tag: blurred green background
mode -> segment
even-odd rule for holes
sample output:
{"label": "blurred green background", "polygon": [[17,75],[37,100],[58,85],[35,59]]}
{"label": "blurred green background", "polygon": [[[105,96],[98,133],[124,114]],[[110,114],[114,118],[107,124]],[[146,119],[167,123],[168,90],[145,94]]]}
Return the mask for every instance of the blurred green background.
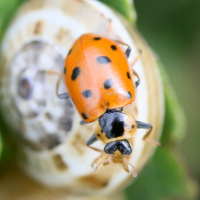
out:
{"label": "blurred green background", "polygon": [[[150,1],[146,0],[135,0],[134,3],[137,14],[137,26],[141,34],[158,55],[164,65],[170,80],[177,94],[179,101],[185,112],[187,120],[187,129],[185,137],[181,143],[176,147],[181,154],[180,160],[175,157],[171,159],[170,155],[165,147],[158,151],[151,162],[142,173],[140,178],[131,186],[126,190],[128,199],[150,199],[154,200],[167,199],[191,199],[188,197],[184,196],[185,182],[190,183],[185,176],[184,167],[182,167],[182,162],[185,164],[187,172],[192,179],[199,183],[200,179],[200,135],[198,132],[200,124],[198,121],[200,96],[199,91],[200,77],[199,78],[200,67],[200,0],[184,0],[180,1],[168,0],[154,0]],[[16,8],[24,0],[0,0],[0,36],[2,36],[2,31],[7,25],[6,21],[12,17]],[[106,3],[111,4],[115,4],[126,17],[130,18],[128,6],[125,0],[101,0]],[[116,5],[120,2],[124,2],[124,7]],[[177,166],[177,163],[181,165],[180,170]],[[171,155],[175,154],[172,151]]]}
{"label": "blurred green background", "polygon": [[199,119],[200,108],[199,110],[200,96],[199,90],[200,78],[200,0],[183,0],[179,1],[169,0],[154,0],[150,1],[146,0],[135,0],[135,5],[138,17],[137,22],[137,26],[140,32],[149,44],[158,55],[163,63],[178,97],[179,101],[185,112],[187,121],[187,131],[184,139],[178,147],[178,148],[182,155],[182,158],[191,176],[196,180],[200,181],[200,144],[199,146],[200,138],[199,130],[200,126]]}
{"label": "blurred green background", "polygon": [[178,97],[179,101],[185,112],[187,120],[187,130],[186,135],[179,148],[183,155],[183,159],[185,159],[185,163],[193,176],[200,181],[200,135],[199,131],[200,127],[199,118],[200,108],[199,110],[200,96],[199,88],[200,80],[200,0],[183,0],[179,1],[169,0],[155,0],[151,1],[145,0],[135,0],[135,5],[138,17],[137,26],[139,30],[149,44],[159,56],[162,62],[163,63]]}

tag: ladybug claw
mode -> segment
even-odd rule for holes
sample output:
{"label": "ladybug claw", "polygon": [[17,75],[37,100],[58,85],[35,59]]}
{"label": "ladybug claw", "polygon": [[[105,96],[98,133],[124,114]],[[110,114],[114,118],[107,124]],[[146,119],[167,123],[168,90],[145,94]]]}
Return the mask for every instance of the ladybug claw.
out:
{"label": "ladybug claw", "polygon": [[80,120],[80,125],[88,124],[87,123],[87,121],[86,123],[83,119],[81,122]]}
{"label": "ladybug claw", "polygon": [[135,171],[133,174],[134,179],[135,178],[137,177],[137,173]]}
{"label": "ladybug claw", "polygon": [[60,99],[65,99],[69,98],[69,94],[67,93],[62,93],[64,94],[59,94],[58,97]]}
{"label": "ladybug claw", "polygon": [[125,52],[126,57],[129,58],[131,52],[131,48],[129,46]]}
{"label": "ladybug claw", "polygon": [[140,84],[140,80],[139,80],[135,82],[136,89]]}

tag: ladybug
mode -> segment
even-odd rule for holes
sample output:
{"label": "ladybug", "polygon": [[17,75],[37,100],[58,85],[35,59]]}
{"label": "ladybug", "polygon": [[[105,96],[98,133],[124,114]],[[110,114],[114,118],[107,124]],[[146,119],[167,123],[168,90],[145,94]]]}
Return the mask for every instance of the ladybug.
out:
{"label": "ladybug", "polygon": [[[134,101],[136,94],[136,89],[140,82],[139,77],[135,71],[131,69],[127,59],[130,55],[131,49],[128,45],[118,40],[112,40],[97,34],[88,33],[83,35],[75,41],[66,58],[64,69],[64,75],[65,83],[68,89],[69,94],[62,94],[58,96],[61,98],[66,98],[70,96],[83,120],[81,124],[94,122],[94,133],[90,139],[86,143],[91,149],[98,151],[103,151],[89,146],[98,140],[102,141],[105,145],[103,153],[109,154],[109,156],[106,160],[99,163],[95,169],[96,172],[100,164],[108,164],[111,160],[115,163],[121,163],[126,171],[128,171],[128,164],[134,168],[131,164],[127,162],[126,157],[131,154],[132,149],[128,139],[133,137],[137,128],[149,129],[143,139],[146,140],[152,129],[153,125],[137,121],[130,115],[122,113],[124,107],[130,104]],[[127,50],[125,52],[121,49],[120,44],[128,46]],[[155,141],[149,141],[154,144],[159,145],[159,143]],[[133,63],[134,63],[139,59],[138,55]],[[134,74],[138,80],[134,82]],[[137,175],[134,169],[134,177]]]}

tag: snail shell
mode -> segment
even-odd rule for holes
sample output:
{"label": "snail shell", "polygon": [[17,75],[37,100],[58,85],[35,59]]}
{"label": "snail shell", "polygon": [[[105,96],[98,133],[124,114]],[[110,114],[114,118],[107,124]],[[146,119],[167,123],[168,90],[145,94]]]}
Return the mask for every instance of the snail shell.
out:
{"label": "snail shell", "polygon": [[[130,27],[125,20],[113,11],[98,1],[84,0],[31,0],[24,4],[17,13],[6,33],[2,43],[1,52],[1,106],[4,116],[14,131],[13,137],[18,146],[17,151],[19,164],[21,168],[36,180],[46,185],[67,188],[71,191],[100,194],[110,193],[123,188],[133,179],[132,174],[124,171],[121,165],[112,163],[107,166],[100,167],[99,172],[95,174],[91,165],[95,158],[100,154],[86,147],[85,143],[89,137],[93,134],[92,124],[82,125],[79,124],[80,118],[70,100],[61,100],[56,97],[55,89],[58,76],[51,74],[45,74],[43,70],[50,70],[62,72],[64,60],[67,53],[75,40],[84,33],[96,33],[105,35],[109,18],[112,22],[110,37],[112,39],[117,39],[129,44],[132,49],[129,61],[132,62],[138,53],[138,49],[142,50],[142,55],[140,60],[135,64],[134,69],[140,75],[141,83],[137,91],[137,96],[135,102],[125,108],[124,112],[133,115],[136,119],[153,125],[153,130],[150,136],[151,139],[159,140],[162,128],[164,112],[164,98],[161,81],[156,59],[150,49],[145,43],[137,32]],[[133,148],[133,151],[129,158],[129,162],[135,167],[139,173],[156,148],[141,140],[147,130],[139,129],[134,138],[130,140]],[[98,142],[94,146],[98,148],[103,148],[102,143]],[[64,84],[61,84],[60,93],[66,90]]]}

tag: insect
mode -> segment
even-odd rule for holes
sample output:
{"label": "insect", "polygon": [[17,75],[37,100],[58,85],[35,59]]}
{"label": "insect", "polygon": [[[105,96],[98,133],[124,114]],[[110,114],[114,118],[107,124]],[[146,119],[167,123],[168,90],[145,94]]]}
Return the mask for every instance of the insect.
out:
{"label": "insect", "polygon": [[[128,171],[128,164],[132,166],[134,170],[134,177],[136,177],[136,172],[133,166],[127,161],[126,157],[131,154],[132,150],[130,143],[127,139],[133,137],[137,127],[138,128],[149,129],[143,139],[159,146],[159,143],[155,141],[149,141],[147,138],[153,127],[149,124],[137,121],[130,115],[122,113],[123,108],[134,101],[136,93],[136,89],[140,82],[139,77],[135,71],[129,67],[128,59],[131,49],[127,44],[117,40],[114,41],[100,35],[88,33],[83,35],[76,40],[69,52],[65,61],[64,73],[65,81],[69,94],[61,94],[60,97],[63,98],[71,97],[82,119],[81,124],[94,122],[94,134],[86,143],[91,149],[105,153],[110,155],[106,160],[99,163],[95,169],[96,172],[100,164],[108,164],[111,160],[115,163],[121,163],[126,171]],[[89,146],[99,139],[105,144],[104,151]],[[124,53],[118,44],[126,45],[128,47]],[[137,56],[132,65],[133,66],[140,56]],[[134,74],[139,79],[134,82]]]}
{"label": "insect", "polygon": [[[127,182],[130,182],[130,177],[133,173],[126,174],[121,164],[116,164],[111,161],[113,167],[106,167],[106,173],[101,164],[97,174],[93,173],[91,166],[92,163],[100,154],[86,147],[85,141],[91,137],[93,133],[93,122],[83,126],[78,125],[80,119],[75,111],[75,107],[70,102],[72,98],[61,100],[58,99],[55,93],[55,89],[58,78],[58,74],[53,74],[43,73],[43,71],[48,70],[63,74],[64,61],[68,52],[78,35],[85,33],[100,33],[105,36],[107,21],[104,17],[112,18],[112,27],[110,35],[106,35],[107,38],[116,38],[131,45],[132,51],[138,48],[142,50],[141,62],[139,62],[137,67],[141,82],[136,91],[137,102],[128,106],[129,114],[133,115],[135,119],[153,124],[153,130],[150,135],[153,138],[158,139],[162,132],[162,127],[164,112],[164,100],[162,83],[156,60],[150,48],[140,36],[135,28],[134,29],[125,21],[120,19],[118,15],[99,1],[77,0],[60,0],[56,3],[51,0],[41,1],[40,10],[36,9],[36,0],[31,0],[23,4],[20,10],[10,24],[1,43],[1,64],[0,83],[1,81],[0,94],[1,98],[0,105],[6,121],[13,130],[11,138],[15,138],[17,131],[19,140],[12,142],[17,142],[16,147],[19,157],[18,162],[24,171],[43,185],[47,185],[66,188],[67,186],[70,191],[75,188],[76,192],[88,194],[92,191],[100,194],[118,191],[126,186]],[[136,170],[141,171],[146,162],[151,158],[154,151],[152,146],[140,139],[147,130],[139,129],[136,133],[134,139],[127,139],[130,143],[133,152],[125,158],[134,166],[137,166]],[[100,162],[111,156],[103,151],[101,152],[105,154],[94,163],[94,168]],[[131,62],[137,54],[132,52],[128,59],[131,67]],[[59,88],[59,93],[64,93],[63,78]],[[140,118],[134,116],[133,112],[136,107],[138,111],[137,114]],[[126,46],[119,44],[123,51],[126,52]],[[90,145],[96,147],[101,140]],[[106,16],[100,14],[104,12]],[[26,163],[23,162],[26,157]]]}

